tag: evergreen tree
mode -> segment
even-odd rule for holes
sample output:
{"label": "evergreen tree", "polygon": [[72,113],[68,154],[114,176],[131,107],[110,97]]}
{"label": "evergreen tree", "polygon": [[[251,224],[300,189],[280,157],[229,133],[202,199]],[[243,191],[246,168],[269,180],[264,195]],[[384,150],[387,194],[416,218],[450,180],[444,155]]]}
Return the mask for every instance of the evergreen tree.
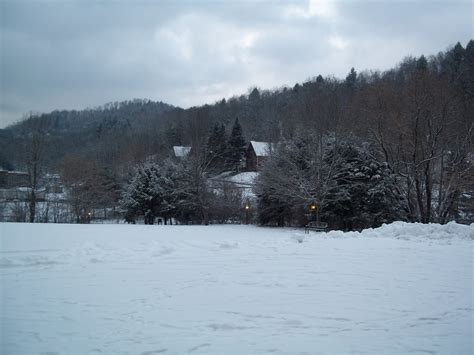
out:
{"label": "evergreen tree", "polygon": [[[126,211],[126,218],[127,222],[135,222],[136,217],[143,215],[149,216],[150,212],[149,211],[153,209],[153,199],[151,193],[149,170],[145,167],[138,167],[130,181],[126,186],[122,198],[122,204]],[[144,219],[146,225],[149,221],[149,217]]]}
{"label": "evergreen tree", "polygon": [[242,163],[244,159],[246,144],[244,137],[243,138],[242,128],[239,122],[238,118],[236,118],[232,130],[228,143],[227,147],[227,151],[226,168],[235,172],[239,171],[242,166]]}
{"label": "evergreen tree", "polygon": [[256,180],[255,194],[257,195],[259,222],[263,224],[271,224],[275,223],[279,225],[292,224],[296,223],[300,225],[306,223],[304,214],[309,203],[315,201],[318,205],[324,203],[325,197],[334,169],[329,169],[325,164],[321,164],[323,153],[332,137],[325,137],[323,143],[312,135],[305,132],[299,132],[294,138],[281,142],[266,162]]}
{"label": "evergreen tree", "polygon": [[345,82],[347,86],[351,89],[354,89],[356,86],[357,77],[357,73],[353,67],[352,67],[349,73],[346,77]]}
{"label": "evergreen tree", "polygon": [[258,89],[254,88],[249,95],[243,111],[240,117],[246,122],[246,126],[249,131],[249,139],[261,140],[262,124],[262,114],[263,102],[262,97]]}
{"label": "evergreen tree", "polygon": [[416,66],[418,71],[426,71],[428,67],[428,63],[425,56],[423,55],[422,55],[417,59],[416,64]]}
{"label": "evergreen tree", "polygon": [[396,182],[386,163],[381,163],[376,159],[374,150],[369,145],[358,145],[350,141],[340,143],[330,151],[325,159],[325,164],[332,164],[337,173],[333,176],[333,183],[329,191],[324,208],[324,218],[334,225],[348,230],[379,226],[383,223],[402,218],[403,211],[400,198],[397,192]]}
{"label": "evergreen tree", "polygon": [[168,124],[164,131],[165,139],[166,143],[170,146],[178,145],[182,145],[183,143],[183,136],[184,128],[182,123],[178,122],[177,124]]}
{"label": "evergreen tree", "polygon": [[206,156],[209,166],[209,171],[214,173],[218,173],[222,172],[225,168],[225,163],[227,147],[227,139],[224,125],[219,125],[216,123],[213,128],[208,138],[206,149]]}
{"label": "evergreen tree", "polygon": [[173,176],[171,174],[172,170],[168,169],[164,169],[157,164],[150,163],[137,168],[130,182],[125,188],[122,198],[122,204],[126,211],[126,218],[130,221],[134,221],[136,217],[143,216],[145,224],[154,224],[154,218],[172,211],[171,197],[174,186]]}
{"label": "evergreen tree", "polygon": [[172,159],[167,159],[160,165],[159,173],[154,175],[152,180],[153,188],[153,194],[158,197],[159,201],[157,208],[159,215],[164,218],[164,223],[167,224],[167,221],[177,214],[177,198],[175,193],[180,179],[178,165],[174,163]]}
{"label": "evergreen tree", "polygon": [[178,166],[175,182],[175,189],[174,191],[176,204],[175,215],[181,222],[193,221],[208,225],[210,218],[210,210],[213,203],[214,194],[209,188],[206,177],[205,163],[195,157],[186,161],[182,164]]}
{"label": "evergreen tree", "polygon": [[[266,163],[257,178],[254,190],[257,197],[257,210],[258,222],[263,225],[276,224],[279,226],[284,226],[286,222],[291,222],[293,205],[299,201],[291,193],[288,193],[289,189],[287,189],[278,182],[275,182],[275,178],[283,176],[282,172],[286,171],[285,161],[274,157]],[[287,181],[291,181],[291,179],[283,179]]]}
{"label": "evergreen tree", "polygon": [[254,88],[249,95],[249,100],[252,105],[257,105],[259,100],[260,100],[260,93],[258,89],[256,88]]}
{"label": "evergreen tree", "polygon": [[470,99],[472,104],[474,96],[474,40],[470,40],[466,46],[465,55],[465,59],[461,67],[461,73],[463,74],[462,78],[464,90],[466,94],[466,97]]}
{"label": "evergreen tree", "polygon": [[301,224],[310,202],[316,202],[322,220],[329,223],[332,228],[355,229],[378,226],[383,223],[403,218],[403,211],[395,180],[386,163],[381,163],[375,158],[376,152],[369,146],[350,141],[345,142],[340,139],[337,143],[330,135],[321,142],[310,136],[302,134],[290,140],[281,143],[276,151],[267,162],[257,178],[255,192],[257,196],[259,222],[263,224]]}

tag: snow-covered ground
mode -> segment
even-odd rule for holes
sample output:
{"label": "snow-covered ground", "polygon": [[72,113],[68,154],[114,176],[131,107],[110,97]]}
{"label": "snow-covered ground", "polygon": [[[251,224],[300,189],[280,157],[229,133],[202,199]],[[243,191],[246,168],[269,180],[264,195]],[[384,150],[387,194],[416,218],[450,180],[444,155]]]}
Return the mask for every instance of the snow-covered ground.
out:
{"label": "snow-covered ground", "polygon": [[335,232],[305,235],[302,231],[241,226],[172,226],[13,224],[0,224],[0,319],[0,354],[106,354],[210,353],[219,354],[282,353],[349,353],[472,354],[473,348],[473,242],[474,227],[451,224],[444,226],[397,223],[360,234]]}

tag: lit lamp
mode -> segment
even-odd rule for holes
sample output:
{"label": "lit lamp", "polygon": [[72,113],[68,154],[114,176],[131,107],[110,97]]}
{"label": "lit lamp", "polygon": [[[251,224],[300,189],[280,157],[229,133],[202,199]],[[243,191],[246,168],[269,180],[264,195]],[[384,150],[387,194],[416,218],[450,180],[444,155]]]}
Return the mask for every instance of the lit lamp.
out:
{"label": "lit lamp", "polygon": [[316,221],[318,218],[318,207],[314,201],[310,203],[309,208],[311,221],[315,221],[314,220],[316,216]]}
{"label": "lit lamp", "polygon": [[251,206],[249,200],[247,200],[244,207],[246,215],[246,224],[249,224],[249,214]]}

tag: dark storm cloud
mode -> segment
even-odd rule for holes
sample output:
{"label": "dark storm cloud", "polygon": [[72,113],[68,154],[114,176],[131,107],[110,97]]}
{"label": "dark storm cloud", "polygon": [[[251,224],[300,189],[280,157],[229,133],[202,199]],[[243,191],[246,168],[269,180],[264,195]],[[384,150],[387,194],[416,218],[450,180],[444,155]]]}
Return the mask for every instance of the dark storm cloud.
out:
{"label": "dark storm cloud", "polygon": [[407,55],[434,54],[459,41],[465,45],[472,35],[472,5],[470,1],[327,1],[323,0],[270,2],[266,1],[163,1],[5,1],[1,3],[0,128],[18,119],[26,112],[89,107],[112,101],[136,98],[150,98],[185,107],[206,103],[235,94],[245,93],[250,86],[269,88],[292,84],[318,74],[344,76],[353,65],[358,69],[385,69],[394,65]]}

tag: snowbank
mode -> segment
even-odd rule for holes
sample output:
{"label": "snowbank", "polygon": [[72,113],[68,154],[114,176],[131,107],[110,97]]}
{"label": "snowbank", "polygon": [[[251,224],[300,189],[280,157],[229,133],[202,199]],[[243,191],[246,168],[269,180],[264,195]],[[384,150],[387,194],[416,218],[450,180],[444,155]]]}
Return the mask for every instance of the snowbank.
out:
{"label": "snowbank", "polygon": [[328,232],[305,235],[301,230],[262,228],[250,226],[183,226],[8,224],[0,224],[1,335],[0,354],[56,353],[61,354],[106,354],[209,353],[213,354],[292,353],[407,353],[420,354],[431,353],[472,354],[473,227],[451,223],[445,226],[395,223],[359,233]]}
{"label": "snowbank", "polygon": [[373,229],[367,229],[360,232],[352,232],[330,231],[325,235],[332,238],[337,237],[361,237],[376,238],[385,237],[401,239],[414,239],[424,241],[433,239],[446,240],[450,240],[454,238],[468,239],[473,240],[474,238],[474,224],[468,225],[464,225],[453,222],[444,225],[434,224],[408,223],[404,222],[396,222],[389,224],[385,224],[379,228]]}

